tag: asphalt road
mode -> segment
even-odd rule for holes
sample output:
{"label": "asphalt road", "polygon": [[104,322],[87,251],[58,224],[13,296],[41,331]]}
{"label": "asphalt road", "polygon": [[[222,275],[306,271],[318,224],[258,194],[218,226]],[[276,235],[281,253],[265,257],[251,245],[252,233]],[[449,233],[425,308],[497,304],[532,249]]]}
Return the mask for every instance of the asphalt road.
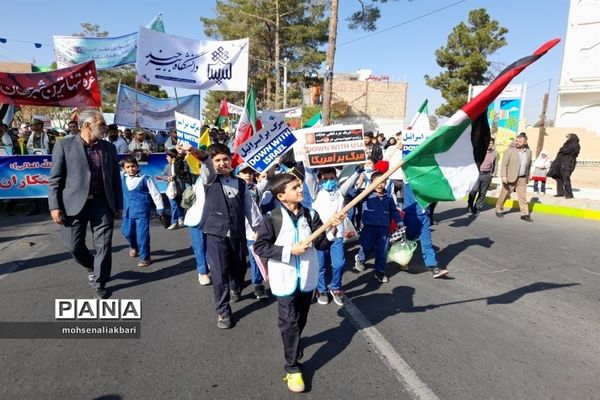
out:
{"label": "asphalt road", "polygon": [[[407,273],[388,263],[389,284],[378,284],[371,269],[359,274],[349,270],[357,245],[349,245],[344,287],[350,303],[343,307],[313,304],[304,336],[306,392],[302,398],[392,399],[600,399],[600,290],[600,251],[597,244],[600,231],[598,222],[534,214],[534,223],[521,222],[517,211],[498,219],[490,209],[475,218],[466,216],[462,203],[440,204],[433,238],[441,265],[449,266],[452,279],[435,280],[423,269],[420,254],[416,254]],[[233,305],[237,325],[229,331],[217,330],[211,287],[199,287],[187,230],[165,231],[156,220],[152,226],[153,266],[141,270],[127,254],[127,246],[118,230],[114,237],[112,299],[142,299],[141,339],[0,339],[0,399],[225,399],[292,398],[283,381],[282,348],[276,324],[276,308],[273,298],[260,302],[252,298],[250,288],[245,289],[241,301]],[[59,238],[56,227],[45,216],[0,218],[0,321],[54,321],[54,299],[91,297],[84,271],[71,260]]]}

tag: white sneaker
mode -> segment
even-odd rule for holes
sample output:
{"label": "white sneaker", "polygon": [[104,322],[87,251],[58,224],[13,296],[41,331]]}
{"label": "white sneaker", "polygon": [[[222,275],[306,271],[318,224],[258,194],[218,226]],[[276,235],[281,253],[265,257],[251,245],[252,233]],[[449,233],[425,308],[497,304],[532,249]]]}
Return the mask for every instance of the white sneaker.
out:
{"label": "white sneaker", "polygon": [[167,230],[173,230],[178,228],[180,226],[177,223],[169,225],[169,227],[167,227]]}
{"label": "white sneaker", "polygon": [[178,218],[178,223],[179,227],[182,227],[184,224],[184,219],[182,218]]}
{"label": "white sneaker", "polygon": [[354,269],[360,272],[361,272],[365,271],[365,267],[364,262],[359,259],[359,254],[355,255],[355,262]]}
{"label": "white sneaker", "polygon": [[200,284],[200,285],[204,286],[212,284],[211,283],[211,278],[206,274],[198,274],[198,280]]}

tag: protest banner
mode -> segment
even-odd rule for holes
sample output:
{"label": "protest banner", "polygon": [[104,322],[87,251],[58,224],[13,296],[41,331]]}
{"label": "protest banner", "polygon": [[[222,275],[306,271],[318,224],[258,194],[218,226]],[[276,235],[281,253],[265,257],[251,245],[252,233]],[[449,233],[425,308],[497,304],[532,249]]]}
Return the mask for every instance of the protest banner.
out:
{"label": "protest banner", "polygon": [[283,119],[276,119],[271,121],[264,127],[240,145],[236,151],[248,165],[258,172],[261,173],[271,168],[276,161],[278,157],[283,155],[293,146],[297,139]]}
{"label": "protest banner", "polygon": [[428,101],[426,98],[419,108],[415,115],[402,135],[403,147],[403,157],[407,156],[408,154],[426,140],[434,132],[431,131],[428,111]]}
{"label": "protest banner", "polygon": [[[46,198],[48,193],[47,185],[52,165],[52,157],[49,155],[30,155],[26,156],[0,156],[0,199],[39,198]],[[147,154],[145,162],[140,163],[140,170],[142,174],[146,174],[152,177],[156,181],[159,191],[163,193],[166,192],[167,182],[162,180],[161,178],[166,162],[164,153]],[[117,156],[122,159],[128,156],[128,154],[122,154]]]}
{"label": "protest banner", "polygon": [[362,163],[366,162],[366,158],[362,123],[357,125],[335,125],[323,127],[301,129],[293,132],[299,140],[294,147],[295,151],[296,160],[303,160],[307,167],[315,168]]}
{"label": "protest banner", "polygon": [[185,143],[188,143],[194,147],[198,148],[201,131],[202,124],[200,120],[191,117],[177,112],[175,112],[175,123],[177,134],[178,141],[180,140]]}
{"label": "protest banner", "polygon": [[[136,59],[136,48],[138,40],[138,33],[134,32],[123,36],[108,38],[104,37],[100,38],[73,36],[53,36],[54,46],[58,68],[63,68],[73,66],[91,60],[95,60],[97,70],[102,70],[135,63]],[[162,20],[162,15],[158,14],[147,26],[147,27],[160,32],[164,32],[164,26]]]}
{"label": "protest banner", "polygon": [[135,90],[125,85],[119,85],[114,119],[114,123],[120,126],[125,126],[129,127],[142,126],[148,129],[159,130],[167,130],[175,125],[174,111],[196,118],[200,118],[200,95],[197,94],[181,97],[177,99],[172,98],[164,99],[157,98]]}
{"label": "protest banner", "polygon": [[0,72],[0,103],[22,105],[68,107],[101,107],[101,98],[95,65],[93,60],[85,63],[71,67],[48,72],[32,73],[8,73]]}
{"label": "protest banner", "polygon": [[249,43],[247,38],[243,39],[227,41],[202,41],[174,36],[140,27],[137,54],[136,68],[138,82],[150,84],[205,90],[238,91],[247,91],[248,82],[248,67]]}

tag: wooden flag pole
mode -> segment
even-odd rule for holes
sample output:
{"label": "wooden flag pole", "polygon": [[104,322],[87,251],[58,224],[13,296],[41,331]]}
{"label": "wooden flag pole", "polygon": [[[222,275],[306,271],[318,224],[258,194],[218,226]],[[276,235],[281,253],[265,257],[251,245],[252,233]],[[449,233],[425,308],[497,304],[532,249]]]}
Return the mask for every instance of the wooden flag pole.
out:
{"label": "wooden flag pole", "polygon": [[[386,180],[404,164],[404,160],[400,160],[398,163],[392,166],[382,175],[378,177],[361,193],[345,206],[344,206],[340,212],[346,213],[353,207],[361,201],[374,190],[378,185]],[[304,245],[308,245],[329,228],[333,224],[331,219],[326,222],[323,222],[323,224],[320,228],[315,231],[307,238],[301,242]]]}

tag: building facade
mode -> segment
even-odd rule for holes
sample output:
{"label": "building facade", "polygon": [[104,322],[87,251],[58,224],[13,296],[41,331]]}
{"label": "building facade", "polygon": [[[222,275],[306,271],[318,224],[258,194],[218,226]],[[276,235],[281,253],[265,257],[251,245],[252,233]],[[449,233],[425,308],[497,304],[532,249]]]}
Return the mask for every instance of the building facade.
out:
{"label": "building facade", "polygon": [[581,127],[600,135],[600,0],[571,0],[559,88],[555,122],[555,126],[560,128]]}

